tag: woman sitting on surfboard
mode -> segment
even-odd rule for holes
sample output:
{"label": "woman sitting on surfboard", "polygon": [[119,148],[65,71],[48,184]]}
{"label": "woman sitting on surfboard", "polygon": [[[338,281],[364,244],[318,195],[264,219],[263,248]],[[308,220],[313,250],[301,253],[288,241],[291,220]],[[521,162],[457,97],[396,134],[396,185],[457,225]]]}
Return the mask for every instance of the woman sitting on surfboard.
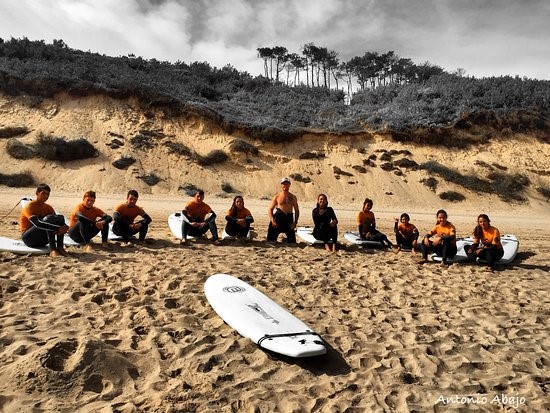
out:
{"label": "woman sitting on surfboard", "polygon": [[70,217],[70,228],[68,234],[75,242],[85,245],[85,251],[90,252],[93,248],[90,240],[101,231],[102,246],[106,246],[108,242],[109,224],[112,220],[112,218],[94,205],[96,198],[96,193],[93,191],[87,191],[83,197],[83,201],[76,206]]}
{"label": "woman sitting on surfboard", "polygon": [[357,217],[358,229],[360,236],[361,240],[375,241],[380,243],[383,246],[393,247],[393,243],[387,238],[387,236],[376,229],[376,221],[374,213],[371,210],[373,206],[373,201],[367,197],[364,201],[362,210],[359,213]]}
{"label": "woman sitting on surfboard", "polygon": [[46,203],[49,197],[51,190],[47,184],[39,184],[36,190],[36,199],[30,202],[22,208],[19,224],[22,235],[22,240],[26,246],[33,248],[43,247],[49,244],[51,257],[55,257],[62,255],[66,256],[69,254],[63,249],[64,235],[70,229],[65,223],[65,218],[61,215],[56,214],[53,208]]}
{"label": "woman sitting on surfboard", "polygon": [[447,212],[441,209],[436,214],[437,219],[436,224],[429,233],[425,235],[421,245],[423,260],[419,263],[423,263],[427,262],[427,255],[430,250],[436,254],[442,257],[441,264],[447,264],[447,260],[455,256],[457,252],[456,237],[456,229],[453,224],[447,221]]}
{"label": "woman sitting on surfboard", "polygon": [[398,252],[402,249],[410,249],[413,254],[415,253],[415,249],[417,246],[417,241],[419,236],[419,232],[417,228],[410,221],[410,216],[406,213],[402,213],[399,219],[395,218],[394,230],[396,238],[396,243],[398,248]]}
{"label": "woman sitting on surfboard", "polygon": [[491,226],[489,217],[485,214],[480,214],[477,219],[478,224],[474,229],[473,233],[474,243],[471,245],[465,245],[464,248],[468,257],[472,261],[476,261],[478,258],[487,262],[487,271],[494,272],[495,263],[503,257],[504,253],[499,230],[495,227]]}
{"label": "woman sitting on surfboard", "polygon": [[209,205],[204,202],[204,190],[197,189],[192,201],[188,202],[182,211],[183,220],[182,221],[182,238],[180,242],[181,245],[186,245],[188,235],[193,236],[202,236],[209,230],[210,230],[214,244],[219,246],[220,242],[217,227],[215,221],[216,215],[210,207]]}
{"label": "woman sitting on surfboard", "polygon": [[314,226],[312,233],[315,239],[319,240],[324,242],[326,251],[330,251],[337,252],[337,247],[338,229],[337,227],[338,221],[333,208],[328,206],[328,197],[324,194],[319,194],[316,207],[312,211],[312,215]]}
{"label": "woman sitting on surfboard", "polygon": [[246,239],[250,230],[251,223],[255,221],[251,213],[244,205],[244,200],[240,195],[235,197],[231,207],[227,213],[226,218],[227,223],[224,231],[229,235],[238,238],[242,238]]}

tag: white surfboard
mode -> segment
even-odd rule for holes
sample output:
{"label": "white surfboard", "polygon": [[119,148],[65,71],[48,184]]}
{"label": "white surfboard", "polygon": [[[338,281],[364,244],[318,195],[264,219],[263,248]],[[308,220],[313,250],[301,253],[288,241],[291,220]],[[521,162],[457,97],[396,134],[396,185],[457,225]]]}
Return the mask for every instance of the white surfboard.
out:
{"label": "white surfboard", "polygon": [[[180,212],[175,212],[170,215],[168,219],[168,224],[171,231],[173,235],[177,238],[181,240],[182,238],[182,223],[184,219],[186,219],[184,215]],[[192,240],[198,238],[202,237],[197,237],[190,235],[186,238]]]}
{"label": "white surfboard", "polygon": [[325,243],[321,240],[317,240],[313,235],[313,227],[298,227],[296,230],[296,235],[301,239],[307,243],[310,244],[323,244]]}
{"label": "white surfboard", "polygon": [[[234,236],[229,235],[224,229],[222,233],[222,239],[225,240],[233,240],[237,238]],[[252,229],[250,229],[247,234],[246,239],[249,240],[253,239],[253,233]]]}
{"label": "white surfboard", "polygon": [[349,231],[344,233],[344,238],[349,242],[352,244],[362,246],[374,248],[378,248],[383,247],[382,243],[378,241],[366,240],[362,240],[358,232],[356,231]]}
{"label": "white surfboard", "polygon": [[[32,248],[25,245],[21,239],[16,239],[5,237],[0,237],[0,251],[8,252],[12,252],[16,254],[48,254],[50,250],[49,246],[46,246],[38,248]],[[78,246],[79,244],[74,241],[66,235],[64,237],[64,246]]]}
{"label": "white surfboard", "polygon": [[[509,234],[501,236],[501,242],[503,246],[504,252],[503,258],[496,262],[496,264],[510,264],[515,258],[519,249],[519,241],[515,235]],[[452,258],[447,261],[450,262],[463,262],[468,261],[468,259],[464,246],[473,244],[474,240],[472,236],[464,238],[457,239],[457,254]],[[440,255],[432,254],[432,260],[440,262],[443,258]],[[479,259],[476,261],[483,263],[484,261]]]}
{"label": "white surfboard", "polygon": [[205,283],[204,288],[205,294],[211,306],[224,321],[243,336],[248,338],[263,348],[280,354],[292,357],[307,357],[325,354],[327,349],[321,337],[317,334],[307,325],[262,293],[242,280],[227,274],[216,274],[209,277]]}

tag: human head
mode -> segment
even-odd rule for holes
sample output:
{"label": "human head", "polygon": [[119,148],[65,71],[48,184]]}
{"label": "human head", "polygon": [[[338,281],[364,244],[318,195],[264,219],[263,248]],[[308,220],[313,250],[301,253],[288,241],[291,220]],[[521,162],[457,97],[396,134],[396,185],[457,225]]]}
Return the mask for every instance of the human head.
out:
{"label": "human head", "polygon": [[85,193],[83,197],[83,199],[90,197],[88,198],[94,198],[95,200],[96,196],[96,195],[95,191],[90,190],[86,192]]}
{"label": "human head", "polygon": [[195,192],[194,197],[193,197],[196,202],[202,202],[204,198],[204,191],[201,189],[197,189]]}
{"label": "human head", "polygon": [[38,185],[36,191],[36,195],[37,195],[42,192],[48,192],[48,195],[51,191],[51,189],[48,184],[42,183]]}
{"label": "human head", "polygon": [[241,208],[244,207],[244,200],[242,196],[238,195],[234,197],[231,209],[234,210],[237,208]]}
{"label": "human head", "polygon": [[363,203],[363,211],[368,205],[368,209],[371,209],[373,205],[373,201],[371,199],[367,198],[366,198]]}
{"label": "human head", "polygon": [[442,209],[441,209],[437,211],[436,215],[437,221],[436,219],[436,224],[442,223],[443,225],[446,221],[447,223],[447,218],[448,216],[446,211]]}
{"label": "human head", "polygon": [[50,187],[46,184],[42,183],[37,186],[36,193],[36,200],[40,202],[46,202],[48,199],[51,191]]}
{"label": "human head", "polygon": [[328,197],[324,194],[319,194],[317,198],[317,207],[319,208],[322,201],[323,200],[324,202],[322,206],[325,207],[329,206],[328,205]]}
{"label": "human head", "polygon": [[83,197],[83,201],[84,205],[88,208],[91,208],[95,202],[96,198],[96,195],[95,191],[90,191],[92,190],[85,192],[85,193]]}
{"label": "human head", "polygon": [[290,184],[291,182],[289,178],[287,177],[283,177],[285,178],[282,178],[280,182],[281,184],[286,183]]}
{"label": "human head", "polygon": [[407,223],[410,221],[410,218],[408,214],[406,213],[402,213],[404,214],[401,214],[400,218],[400,222],[404,222]]}
{"label": "human head", "polygon": [[288,191],[290,187],[291,183],[290,179],[287,177],[285,177],[281,179],[281,187],[283,191]]}
{"label": "human head", "polygon": [[131,207],[136,205],[137,201],[139,197],[138,192],[135,190],[129,190],[127,194],[127,200],[126,204]]}

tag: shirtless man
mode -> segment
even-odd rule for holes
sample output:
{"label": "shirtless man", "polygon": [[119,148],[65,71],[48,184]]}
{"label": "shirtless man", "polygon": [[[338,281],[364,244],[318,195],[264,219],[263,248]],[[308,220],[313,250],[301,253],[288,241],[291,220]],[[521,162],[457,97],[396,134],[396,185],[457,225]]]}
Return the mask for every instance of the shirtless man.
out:
{"label": "shirtless man", "polygon": [[299,210],[297,198],[295,195],[289,192],[290,184],[290,179],[285,177],[281,181],[281,192],[274,196],[268,210],[268,214],[270,221],[268,229],[267,240],[270,241],[276,241],[279,234],[281,233],[285,233],[287,238],[287,243],[296,243],[296,238],[295,231],[299,217]]}

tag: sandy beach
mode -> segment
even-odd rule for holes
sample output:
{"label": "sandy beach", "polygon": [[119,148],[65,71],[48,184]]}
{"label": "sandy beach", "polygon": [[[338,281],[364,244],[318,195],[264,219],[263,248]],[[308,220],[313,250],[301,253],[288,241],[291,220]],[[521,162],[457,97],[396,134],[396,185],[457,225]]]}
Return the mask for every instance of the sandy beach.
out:
{"label": "sandy beach", "polygon": [[[481,266],[470,264],[443,266],[436,264],[418,265],[419,255],[378,250],[365,250],[344,244],[336,254],[301,243],[295,246],[266,244],[268,199],[246,199],[246,206],[253,211],[258,239],[243,245],[227,242],[220,246],[202,240],[181,248],[165,222],[170,213],[180,209],[187,198],[149,194],[140,197],[140,203],[153,218],[149,244],[125,247],[113,242],[110,248],[86,253],[80,248],[69,248],[70,257],[57,259],[0,252],[0,411],[7,412],[238,412],[417,412],[432,411],[529,412],[550,410],[548,391],[550,383],[550,290],[548,281],[550,250],[549,215],[529,216],[528,209],[490,213],[495,226],[520,238],[520,252],[513,264],[488,274]],[[203,293],[203,282],[214,273],[229,273],[242,279],[262,291],[312,327],[326,340],[328,355],[306,359],[293,359],[266,352],[234,331],[210,307]],[[2,187],[0,205],[2,236],[20,237],[17,225],[20,206],[8,213],[25,193]],[[49,203],[66,215],[80,200],[81,194],[53,191]],[[358,206],[332,204],[340,220],[339,233],[354,229]],[[402,212],[400,205],[380,210],[375,207],[379,228],[393,238],[393,217]],[[448,214],[461,236],[470,235],[477,213]],[[434,212],[407,210],[422,234],[434,225]],[[220,230],[231,199],[206,197],[205,201],[217,211]],[[115,195],[99,196],[96,205],[108,212],[124,199]],[[302,202],[300,225],[311,225],[311,202]]]}

